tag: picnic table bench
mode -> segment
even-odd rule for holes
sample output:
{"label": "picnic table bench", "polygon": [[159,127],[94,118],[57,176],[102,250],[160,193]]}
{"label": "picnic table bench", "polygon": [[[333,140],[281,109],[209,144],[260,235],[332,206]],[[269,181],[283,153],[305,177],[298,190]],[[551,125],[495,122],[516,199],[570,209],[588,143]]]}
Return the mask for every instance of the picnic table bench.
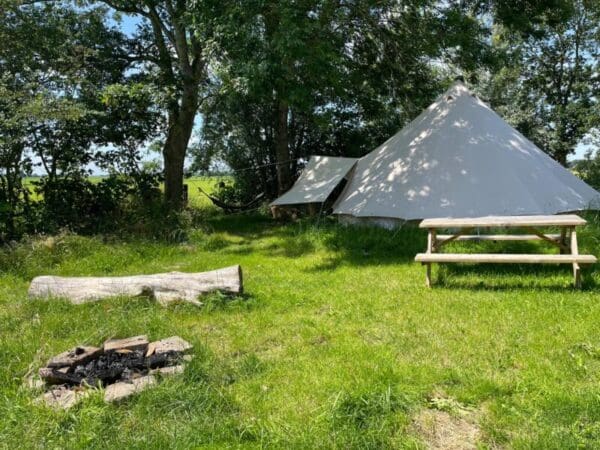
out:
{"label": "picnic table bench", "polygon": [[[573,264],[574,286],[580,289],[581,283],[580,265],[596,263],[597,259],[592,255],[579,255],[576,228],[587,223],[584,219],[576,215],[537,215],[533,216],[493,216],[473,218],[446,218],[424,219],[418,227],[428,230],[427,252],[416,254],[415,261],[420,262],[426,266],[426,286],[431,287],[431,263],[517,263],[540,264]],[[448,243],[458,241],[525,241],[528,240],[542,240],[550,243],[559,248],[561,254],[489,254],[439,253],[440,249]],[[528,234],[472,234],[474,230],[487,229],[492,228],[519,228],[527,230]],[[560,234],[549,234],[539,230],[543,227],[555,227],[560,229]],[[452,230],[450,234],[438,234],[438,230]]]}

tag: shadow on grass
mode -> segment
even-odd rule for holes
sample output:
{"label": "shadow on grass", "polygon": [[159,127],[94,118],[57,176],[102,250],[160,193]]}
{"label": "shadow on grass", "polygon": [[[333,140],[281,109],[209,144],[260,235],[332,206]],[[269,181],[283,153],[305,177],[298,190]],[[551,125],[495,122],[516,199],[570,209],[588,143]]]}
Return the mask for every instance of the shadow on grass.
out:
{"label": "shadow on grass", "polygon": [[572,269],[570,265],[557,266],[553,265],[484,264],[476,265],[462,265],[446,264],[440,266],[434,271],[433,288],[450,288],[483,291],[492,291],[514,289],[529,289],[533,288],[565,291],[600,292],[600,285],[596,282],[593,269],[587,268],[582,268],[582,290],[574,290]]}
{"label": "shadow on grass", "polygon": [[316,249],[314,242],[313,242],[305,236],[298,236],[294,238],[285,239],[280,242],[271,244],[260,250],[264,253],[270,256],[281,256],[289,258],[296,258],[310,253],[314,253]]}
{"label": "shadow on grass", "polygon": [[[304,271],[311,273],[335,270],[343,265],[366,266],[412,264],[416,254],[425,251],[427,238],[425,231],[412,224],[407,224],[392,231],[373,226],[344,226],[339,224],[335,218],[305,219],[291,223],[278,222],[265,215],[253,214],[252,215],[220,216],[211,219],[210,228],[216,232],[224,232],[240,238],[243,242],[219,242],[219,250],[240,255],[258,253],[266,257],[298,258],[317,252],[320,247],[327,250],[332,254]],[[552,266],[534,265],[493,265],[482,264],[474,266],[448,265],[449,275],[472,274],[489,277],[500,274],[511,275],[512,279],[495,285],[494,289],[499,289],[501,285],[507,287],[536,285],[525,280],[515,282],[514,278],[522,276],[551,276],[564,269],[568,271],[569,266],[558,269]],[[474,253],[556,253],[557,249],[548,243],[537,241],[487,242],[455,242],[443,247],[443,252]],[[581,252],[592,253],[598,241],[596,235],[598,228],[593,221],[585,228],[584,239],[580,242]],[[596,288],[592,277],[585,276],[584,289]],[[271,240],[265,245],[254,245],[261,240]],[[590,272],[584,269],[586,275]]]}
{"label": "shadow on grass", "polygon": [[210,218],[207,222],[210,231],[224,232],[249,239],[259,239],[277,234],[287,225],[275,221],[271,218],[262,214],[257,213],[253,214],[233,215],[220,215]]}
{"label": "shadow on grass", "polygon": [[231,295],[217,291],[207,294],[198,298],[198,300],[204,304],[200,308],[203,312],[210,313],[220,311],[241,311],[239,310],[248,311],[254,309],[256,306],[256,301],[254,297],[246,293],[235,295]]}
{"label": "shadow on grass", "polygon": [[337,224],[329,224],[329,230],[324,241],[327,248],[335,252],[338,259],[353,265],[372,265],[406,263],[413,263],[416,253],[424,250],[426,244],[426,233],[413,225],[407,225],[394,230],[388,230],[371,226],[345,226]]}
{"label": "shadow on grass", "polygon": [[[266,216],[257,214],[240,216],[222,216],[211,219],[209,227],[210,231],[226,233],[242,239],[242,242],[219,242],[219,250],[242,255],[257,252],[268,256],[296,258],[316,252],[321,247],[335,253],[326,264],[314,268],[315,271],[324,270],[331,270],[343,263],[355,265],[373,265],[407,263],[413,261],[415,254],[424,249],[426,244],[426,233],[414,226],[407,226],[394,230],[388,230],[372,226],[343,226],[337,223],[336,218],[312,219],[308,218],[291,223],[278,222]],[[253,247],[256,242],[267,238],[273,241],[262,247]]]}
{"label": "shadow on grass", "polygon": [[[372,266],[414,264],[414,258],[417,253],[425,251],[427,239],[426,232],[411,223],[391,231],[373,226],[342,226],[332,216],[318,220],[308,218],[292,223],[278,222],[263,214],[256,214],[214,216],[209,222],[209,228],[216,232],[223,232],[241,239],[237,241],[214,237],[213,247],[220,251],[240,255],[260,254],[265,257],[281,257],[293,259],[314,254],[320,249],[328,250],[327,258],[316,260],[313,266],[304,270],[311,273],[335,270],[341,266]],[[545,289],[573,289],[570,265],[556,266],[534,265],[480,265],[445,265],[442,279],[437,283],[450,287],[483,290],[529,289],[533,287]],[[538,241],[488,242],[454,242],[444,247],[443,252],[478,253],[556,253],[558,249],[547,243]],[[600,230],[597,217],[588,218],[590,224],[580,232],[580,248],[582,253],[598,253]],[[597,292],[598,288],[589,268],[583,268],[584,279],[583,290]],[[555,282],[557,276],[564,274],[564,281]]]}

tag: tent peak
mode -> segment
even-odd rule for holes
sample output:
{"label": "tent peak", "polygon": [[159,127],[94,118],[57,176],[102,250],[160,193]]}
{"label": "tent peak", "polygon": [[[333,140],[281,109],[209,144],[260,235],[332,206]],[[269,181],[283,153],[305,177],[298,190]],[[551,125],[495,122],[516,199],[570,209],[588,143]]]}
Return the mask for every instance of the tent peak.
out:
{"label": "tent peak", "polygon": [[462,81],[458,80],[455,80],[445,93],[446,95],[449,94],[456,93],[473,95],[473,94],[466,84]]}

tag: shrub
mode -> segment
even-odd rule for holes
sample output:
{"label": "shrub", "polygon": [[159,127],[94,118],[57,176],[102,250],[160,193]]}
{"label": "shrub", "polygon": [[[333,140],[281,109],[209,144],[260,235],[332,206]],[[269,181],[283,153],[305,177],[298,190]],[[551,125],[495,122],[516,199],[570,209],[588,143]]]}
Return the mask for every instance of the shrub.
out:
{"label": "shrub", "polygon": [[31,194],[28,188],[16,203],[5,201],[0,188],[0,243],[5,243],[32,234],[54,234],[66,229],[81,234],[110,233],[125,233],[148,234],[152,237],[178,240],[182,239],[182,232],[192,220],[188,213],[168,213],[162,203],[159,186],[161,180],[159,174],[142,171],[131,175],[113,174],[96,182],[82,174],[77,173],[58,177],[45,177],[31,183],[37,197],[35,201],[30,199]]}

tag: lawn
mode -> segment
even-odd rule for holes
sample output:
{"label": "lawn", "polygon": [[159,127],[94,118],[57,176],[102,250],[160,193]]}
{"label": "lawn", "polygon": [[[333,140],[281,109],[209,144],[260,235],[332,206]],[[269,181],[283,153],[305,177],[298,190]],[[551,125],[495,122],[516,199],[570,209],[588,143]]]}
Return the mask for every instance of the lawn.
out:
{"label": "lawn", "polygon": [[[187,241],[179,244],[68,235],[31,240],[0,253],[0,447],[13,448],[423,448],[428,437],[417,421],[424,411],[445,411],[451,417],[477,424],[482,448],[600,448],[600,330],[599,274],[592,269],[584,270],[584,290],[573,291],[570,267],[506,266],[448,267],[434,270],[436,286],[430,290],[424,287],[424,269],[412,261],[415,253],[425,248],[425,234],[411,227],[394,232],[370,228],[342,228],[330,220],[280,224],[261,214],[224,216],[210,210],[205,200],[194,198],[207,212],[202,226],[189,232]],[[121,337],[147,333],[152,340],[177,334],[193,343],[195,358],[183,373],[122,403],[106,405],[98,393],[67,412],[52,411],[32,402],[37,394],[22,384],[27,373],[40,367],[51,356],[77,344],[96,345],[111,337]],[[243,266],[246,295],[233,299],[211,294],[202,308],[182,304],[164,308],[145,298],[120,298],[79,306],[57,300],[49,302],[28,300],[26,293],[31,277],[43,274],[78,275],[116,275],[172,271],[202,271],[238,263]],[[600,254],[600,228],[596,219],[580,235],[581,252]],[[505,247],[488,244],[492,251]]]}

